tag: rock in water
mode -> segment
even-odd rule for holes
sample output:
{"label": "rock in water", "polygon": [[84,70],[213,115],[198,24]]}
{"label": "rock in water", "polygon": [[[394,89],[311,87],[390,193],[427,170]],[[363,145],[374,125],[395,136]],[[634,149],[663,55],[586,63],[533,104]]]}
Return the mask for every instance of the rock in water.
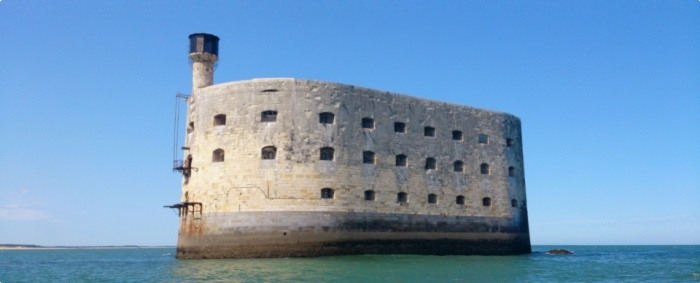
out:
{"label": "rock in water", "polygon": [[554,249],[547,251],[546,254],[561,255],[569,255],[574,254],[573,252],[563,249]]}

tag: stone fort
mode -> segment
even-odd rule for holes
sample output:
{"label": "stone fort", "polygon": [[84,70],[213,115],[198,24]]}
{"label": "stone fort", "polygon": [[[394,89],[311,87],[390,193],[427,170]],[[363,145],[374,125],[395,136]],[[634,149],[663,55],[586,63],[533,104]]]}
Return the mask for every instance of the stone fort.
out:
{"label": "stone fort", "polygon": [[175,169],[183,174],[181,202],[167,207],[177,209],[180,219],[177,258],[299,257],[356,254],[505,255],[531,253],[527,213],[521,127],[520,119],[509,114],[336,83],[286,78],[259,79],[213,84],[214,65],[218,59],[218,36],[199,33],[189,36],[194,88],[187,100],[186,132],[181,161],[176,161]]}

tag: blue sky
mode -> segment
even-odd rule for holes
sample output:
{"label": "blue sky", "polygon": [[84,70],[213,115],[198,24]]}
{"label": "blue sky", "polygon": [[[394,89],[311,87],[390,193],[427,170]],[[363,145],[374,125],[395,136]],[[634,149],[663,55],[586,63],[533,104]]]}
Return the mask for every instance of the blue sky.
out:
{"label": "blue sky", "polygon": [[187,57],[188,35],[199,31],[220,36],[220,58],[214,83],[265,77],[290,77],[338,82],[512,113],[522,119],[531,238],[533,244],[700,244],[700,41],[700,0],[652,1],[199,1],[38,1],[0,0],[0,201],[0,243],[52,245],[175,245],[179,221],[174,212],[161,206],[179,202],[179,175],[171,172],[174,94],[191,91],[191,73]]}

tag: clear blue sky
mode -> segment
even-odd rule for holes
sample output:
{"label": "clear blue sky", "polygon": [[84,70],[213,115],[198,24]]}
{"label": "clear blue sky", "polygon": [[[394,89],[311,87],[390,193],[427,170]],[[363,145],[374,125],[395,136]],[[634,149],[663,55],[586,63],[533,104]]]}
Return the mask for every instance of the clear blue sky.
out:
{"label": "clear blue sky", "polygon": [[161,206],[179,202],[179,175],[171,172],[174,94],[191,91],[191,71],[187,60],[188,35],[199,31],[220,36],[220,59],[214,83],[265,77],[287,77],[332,81],[512,113],[522,118],[531,237],[534,244],[700,244],[700,0],[652,1],[264,1],[40,1],[0,0],[0,225],[0,243],[52,245],[175,245],[179,222],[174,212]]}

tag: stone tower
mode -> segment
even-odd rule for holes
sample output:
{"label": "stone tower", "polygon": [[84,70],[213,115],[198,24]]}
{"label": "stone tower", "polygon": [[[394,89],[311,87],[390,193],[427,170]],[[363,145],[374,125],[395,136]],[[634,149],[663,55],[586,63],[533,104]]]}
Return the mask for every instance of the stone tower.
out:
{"label": "stone tower", "polygon": [[218,46],[219,38],[214,35],[203,33],[196,33],[189,36],[190,43],[189,52],[189,59],[192,60],[192,65],[193,77],[192,82],[193,92],[200,88],[213,85],[213,78],[214,66],[218,58]]}

